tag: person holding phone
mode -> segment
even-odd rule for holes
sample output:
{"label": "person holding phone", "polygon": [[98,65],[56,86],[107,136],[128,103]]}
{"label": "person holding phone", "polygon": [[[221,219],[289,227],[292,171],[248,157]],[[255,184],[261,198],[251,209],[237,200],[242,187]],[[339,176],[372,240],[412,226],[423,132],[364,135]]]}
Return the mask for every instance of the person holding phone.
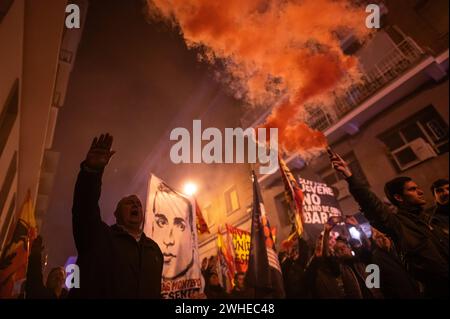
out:
{"label": "person holding phone", "polygon": [[397,212],[393,213],[392,209],[381,200],[356,176],[352,173],[347,163],[336,153],[330,149],[327,149],[332,167],[338,172],[344,176],[349,185],[349,190],[370,223],[392,238],[400,253],[411,275],[424,286],[423,296],[429,298],[448,298],[449,294],[448,283],[448,268],[449,252],[448,248],[449,240],[448,235],[440,227],[431,227],[424,219],[424,207],[426,203],[423,192],[417,184],[409,177],[398,177],[393,179],[385,184],[385,193],[387,197],[397,208]]}
{"label": "person holding phone", "polygon": [[380,289],[374,288],[368,288],[365,283],[368,273],[365,272],[366,266],[354,253],[346,238],[340,236],[337,238],[332,252],[330,248],[330,233],[337,225],[345,222],[344,217],[330,217],[328,221],[324,226],[324,232],[319,245],[323,250],[318,254],[316,249],[316,255],[308,266],[307,275],[312,277],[312,283],[310,283],[313,298],[334,298],[357,299],[376,299],[383,298]]}

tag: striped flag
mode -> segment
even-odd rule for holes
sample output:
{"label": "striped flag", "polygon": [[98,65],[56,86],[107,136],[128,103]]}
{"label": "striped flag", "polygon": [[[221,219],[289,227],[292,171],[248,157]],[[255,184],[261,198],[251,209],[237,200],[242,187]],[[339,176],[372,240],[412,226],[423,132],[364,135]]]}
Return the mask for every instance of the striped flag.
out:
{"label": "striped flag", "polygon": [[28,257],[31,245],[37,234],[37,227],[32,205],[31,193],[28,191],[25,201],[22,206],[19,219],[15,227],[13,235],[9,243],[5,248],[0,260],[0,299],[7,298],[17,298],[20,292],[21,285],[26,277],[28,261]]}
{"label": "striped flag", "polygon": [[199,235],[207,233],[208,234],[210,234],[210,231],[206,222],[203,216],[197,201],[198,200],[194,199],[195,204],[196,216],[197,226],[196,224],[197,230]]}
{"label": "striped flag", "polygon": [[303,221],[303,205],[304,195],[298,183],[286,164],[279,154],[279,161],[280,171],[285,187],[285,192],[286,198],[290,206],[294,212],[295,228],[300,239],[303,234],[304,230]]}
{"label": "striped flag", "polygon": [[235,273],[235,269],[233,257],[231,252],[231,248],[229,246],[229,242],[225,241],[221,233],[221,227],[219,227],[217,237],[217,244],[219,263],[220,269],[225,282],[224,286],[228,288],[233,288],[233,281]]}
{"label": "striped flag", "polygon": [[249,288],[254,288],[256,298],[284,298],[285,294],[283,284],[283,279],[277,253],[276,252],[269,221],[266,214],[258,183],[256,176],[253,171],[253,205],[252,214],[251,237],[249,265],[246,276],[246,283]]}

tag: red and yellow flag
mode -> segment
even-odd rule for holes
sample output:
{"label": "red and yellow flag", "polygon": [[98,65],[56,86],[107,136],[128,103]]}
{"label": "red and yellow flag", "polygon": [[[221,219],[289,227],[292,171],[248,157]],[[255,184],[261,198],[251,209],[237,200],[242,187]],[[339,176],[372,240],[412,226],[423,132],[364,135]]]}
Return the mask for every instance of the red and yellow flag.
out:
{"label": "red and yellow flag", "polygon": [[221,231],[221,227],[219,227],[217,237],[217,243],[219,263],[221,270],[222,274],[226,277],[226,286],[232,288],[234,283],[234,276],[236,271],[232,253],[231,248],[228,241],[224,240]]}
{"label": "red and yellow flag", "polygon": [[198,234],[206,234],[204,233],[210,234],[210,231],[206,222],[203,216],[197,201],[195,198],[195,204],[197,227]]}
{"label": "red and yellow flag", "polygon": [[37,236],[37,226],[32,206],[31,194],[29,190],[25,200],[21,208],[20,217],[15,227],[13,235],[10,241],[7,245],[0,259],[0,298],[16,298],[20,293],[20,286],[26,277],[28,258],[29,253],[32,242]]}
{"label": "red and yellow flag", "polygon": [[304,229],[303,224],[303,205],[304,195],[300,187],[295,178],[282,158],[279,154],[279,163],[281,175],[285,186],[285,192],[286,198],[290,206],[294,212],[295,221],[295,225],[298,235],[301,239]]}

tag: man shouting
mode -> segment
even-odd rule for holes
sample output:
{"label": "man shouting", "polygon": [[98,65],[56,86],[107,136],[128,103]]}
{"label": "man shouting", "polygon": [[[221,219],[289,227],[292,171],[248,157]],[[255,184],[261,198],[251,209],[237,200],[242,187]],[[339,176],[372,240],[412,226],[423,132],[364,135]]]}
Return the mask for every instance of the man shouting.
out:
{"label": "man shouting", "polygon": [[77,263],[80,270],[80,288],[71,289],[70,296],[77,298],[160,298],[163,261],[163,256],[157,244],[143,233],[144,216],[141,202],[135,194],[123,198],[118,202],[115,212],[116,224],[109,226],[102,221],[98,202],[100,197],[102,177],[104,169],[115,152],[111,150],[113,137],[108,134],[103,135],[94,139],[85,159],[82,163],[75,187],[72,212],[73,233],[78,255]]}

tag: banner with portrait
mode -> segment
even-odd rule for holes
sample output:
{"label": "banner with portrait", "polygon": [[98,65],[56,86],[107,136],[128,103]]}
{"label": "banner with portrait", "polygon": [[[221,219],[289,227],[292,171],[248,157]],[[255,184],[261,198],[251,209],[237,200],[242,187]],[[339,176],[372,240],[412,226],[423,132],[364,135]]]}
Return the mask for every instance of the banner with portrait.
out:
{"label": "banner with portrait", "polygon": [[169,186],[162,180],[152,174],[149,181],[144,229],[145,234],[156,242],[162,251],[164,259],[161,292],[162,298],[167,299],[184,299],[191,298],[196,294],[203,292],[203,284],[198,253],[198,246],[195,209],[195,204],[194,200],[178,192]]}

